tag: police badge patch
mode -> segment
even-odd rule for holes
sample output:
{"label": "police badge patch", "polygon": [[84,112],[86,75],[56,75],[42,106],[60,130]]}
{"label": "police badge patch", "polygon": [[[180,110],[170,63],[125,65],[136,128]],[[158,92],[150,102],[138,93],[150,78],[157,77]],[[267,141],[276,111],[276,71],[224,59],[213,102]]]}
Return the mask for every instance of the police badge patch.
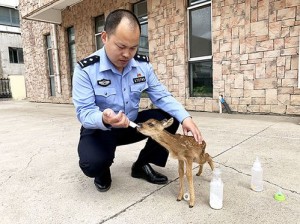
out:
{"label": "police badge patch", "polygon": [[111,80],[103,79],[99,80],[97,80],[98,85],[103,86],[101,87],[106,87],[110,85],[111,84]]}
{"label": "police badge patch", "polygon": [[135,84],[143,82],[147,81],[146,80],[145,76],[141,76],[143,77],[138,77],[133,79],[133,81]]}

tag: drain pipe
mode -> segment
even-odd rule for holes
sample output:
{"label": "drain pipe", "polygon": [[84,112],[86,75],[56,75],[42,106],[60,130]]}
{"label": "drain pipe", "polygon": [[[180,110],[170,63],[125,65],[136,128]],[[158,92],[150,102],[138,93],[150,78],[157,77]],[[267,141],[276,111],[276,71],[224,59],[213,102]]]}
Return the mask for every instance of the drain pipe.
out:
{"label": "drain pipe", "polygon": [[53,39],[54,46],[53,47],[54,52],[55,66],[55,72],[57,84],[57,90],[60,95],[61,93],[61,82],[59,66],[59,59],[57,43],[57,31],[56,33],[57,25],[55,24],[51,24],[52,27]]}

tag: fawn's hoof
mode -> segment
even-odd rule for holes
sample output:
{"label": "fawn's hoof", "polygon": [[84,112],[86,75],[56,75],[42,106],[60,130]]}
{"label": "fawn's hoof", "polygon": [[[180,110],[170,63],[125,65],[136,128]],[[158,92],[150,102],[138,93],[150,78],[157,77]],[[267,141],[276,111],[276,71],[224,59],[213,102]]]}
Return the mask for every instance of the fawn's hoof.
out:
{"label": "fawn's hoof", "polygon": [[189,205],[189,208],[193,208],[194,206],[193,205]]}
{"label": "fawn's hoof", "polygon": [[177,198],[178,203],[180,201],[182,200]]}

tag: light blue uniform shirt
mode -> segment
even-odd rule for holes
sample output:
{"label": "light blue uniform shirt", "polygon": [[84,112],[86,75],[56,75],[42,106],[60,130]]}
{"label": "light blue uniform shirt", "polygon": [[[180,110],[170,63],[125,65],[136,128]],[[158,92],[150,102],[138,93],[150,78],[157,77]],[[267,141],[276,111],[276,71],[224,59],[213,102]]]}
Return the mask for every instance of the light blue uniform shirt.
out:
{"label": "light blue uniform shirt", "polygon": [[98,55],[100,60],[83,68],[77,64],[74,71],[73,80],[73,100],[76,110],[77,117],[83,126],[88,129],[95,129],[110,130],[103,124],[102,117],[102,110],[109,108],[117,113],[121,110],[125,113],[130,120],[134,121],[138,116],[140,98],[143,91],[147,92],[153,104],[177,119],[181,123],[185,118],[190,116],[188,112],[183,107],[158,80],[152,68],[151,64],[131,59],[121,74],[110,61],[106,55],[104,48],[103,48],[91,55]]}

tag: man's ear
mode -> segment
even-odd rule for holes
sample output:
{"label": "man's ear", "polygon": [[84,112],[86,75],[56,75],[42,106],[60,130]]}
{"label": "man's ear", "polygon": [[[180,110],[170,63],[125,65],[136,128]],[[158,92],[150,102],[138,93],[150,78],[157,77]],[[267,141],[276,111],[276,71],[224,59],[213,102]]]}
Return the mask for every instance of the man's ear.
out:
{"label": "man's ear", "polygon": [[162,122],[162,123],[164,127],[165,128],[166,128],[170,127],[173,123],[174,120],[175,119],[171,118],[168,120],[164,119]]}
{"label": "man's ear", "polygon": [[106,31],[102,31],[101,35],[101,39],[104,45],[107,41],[108,37]]}

